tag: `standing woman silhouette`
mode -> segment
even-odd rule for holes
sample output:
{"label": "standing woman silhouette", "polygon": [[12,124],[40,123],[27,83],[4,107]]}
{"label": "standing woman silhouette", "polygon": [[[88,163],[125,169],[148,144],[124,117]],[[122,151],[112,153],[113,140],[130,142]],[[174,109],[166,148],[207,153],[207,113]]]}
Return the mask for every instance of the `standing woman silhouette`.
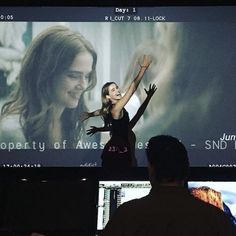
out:
{"label": "standing woman silhouette", "polygon": [[118,86],[115,82],[108,82],[103,86],[102,91],[102,108],[93,112],[89,113],[84,113],[84,116],[80,119],[84,120],[90,117],[95,116],[102,116],[104,120],[104,127],[111,127],[111,138],[104,147],[101,157],[102,159],[102,167],[115,168],[132,167],[131,146],[130,139],[131,133],[129,115],[124,107],[130,99],[136,90],[145,72],[148,68],[151,63],[150,58],[145,54],[142,59],[139,63],[140,69],[137,75],[128,88],[123,97]]}

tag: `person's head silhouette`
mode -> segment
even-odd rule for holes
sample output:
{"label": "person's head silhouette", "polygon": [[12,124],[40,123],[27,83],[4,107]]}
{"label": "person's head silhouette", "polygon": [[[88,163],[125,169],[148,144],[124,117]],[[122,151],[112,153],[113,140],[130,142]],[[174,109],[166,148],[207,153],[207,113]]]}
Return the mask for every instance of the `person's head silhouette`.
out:
{"label": "person's head silhouette", "polygon": [[160,184],[184,184],[188,176],[189,164],[188,156],[187,151],[183,144],[176,138],[168,135],[157,135],[159,136],[152,137],[149,141],[148,146],[146,151],[149,164],[148,166],[150,179],[151,183],[157,182]]}

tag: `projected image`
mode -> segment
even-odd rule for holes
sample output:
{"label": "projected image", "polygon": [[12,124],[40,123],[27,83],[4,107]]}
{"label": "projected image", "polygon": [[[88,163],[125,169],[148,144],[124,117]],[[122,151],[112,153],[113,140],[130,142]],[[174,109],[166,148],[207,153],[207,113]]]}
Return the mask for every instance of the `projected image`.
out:
{"label": "projected image", "polygon": [[[118,145],[109,146],[107,152],[127,152],[129,167],[147,166],[145,151],[149,138],[159,134],[169,134],[177,137],[187,146],[191,166],[236,166],[235,151],[236,134],[234,118],[236,113],[235,79],[236,69],[235,65],[236,47],[234,40],[236,33],[236,22],[230,22],[42,22],[28,22],[0,22],[0,105],[1,109],[0,128],[0,137],[1,165],[11,164],[37,163],[41,166],[102,166],[102,157],[103,151],[112,135],[113,127],[104,118],[102,111],[102,99],[101,94],[103,85],[110,81],[117,86],[116,101],[124,97],[132,82],[140,72],[142,67],[146,67],[136,91],[128,100],[121,112],[116,118],[127,114],[127,132],[126,139],[118,140]],[[137,120],[136,116],[142,105],[147,102],[145,106]],[[121,131],[124,126],[118,126],[118,130]],[[134,117],[136,122],[129,123]],[[115,105],[108,99],[111,105]]]}
{"label": "projected image", "polygon": [[234,182],[188,182],[188,185],[191,192],[194,196],[219,208],[229,215],[235,225],[236,225],[236,183]]}

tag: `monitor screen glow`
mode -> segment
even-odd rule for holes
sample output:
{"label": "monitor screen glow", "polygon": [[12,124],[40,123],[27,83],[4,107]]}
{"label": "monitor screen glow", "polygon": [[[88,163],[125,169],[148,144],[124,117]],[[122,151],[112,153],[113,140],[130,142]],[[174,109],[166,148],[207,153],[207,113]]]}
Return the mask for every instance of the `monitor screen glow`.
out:
{"label": "monitor screen glow", "polygon": [[[98,198],[97,225],[97,230],[102,230],[106,225],[112,215],[119,206],[125,202],[135,199],[141,198],[149,194],[151,186],[149,181],[100,181],[98,191]],[[220,195],[220,200],[222,204],[222,211],[223,209],[227,215],[228,213],[236,226],[236,182],[224,181],[188,181],[188,187],[191,193],[193,188],[208,189],[212,190]],[[209,203],[214,205],[214,203],[210,201],[206,201]]]}

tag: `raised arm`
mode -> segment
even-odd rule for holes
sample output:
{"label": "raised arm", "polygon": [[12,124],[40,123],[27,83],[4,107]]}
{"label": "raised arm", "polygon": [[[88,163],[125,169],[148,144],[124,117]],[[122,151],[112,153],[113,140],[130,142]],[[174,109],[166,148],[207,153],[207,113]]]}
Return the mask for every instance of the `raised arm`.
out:
{"label": "raised arm", "polygon": [[145,72],[151,63],[149,56],[145,55],[143,57],[142,63],[139,63],[140,67],[140,69],[137,75],[130,85],[124,96],[114,105],[111,111],[113,117],[119,117],[119,115],[121,111],[127,103],[136,90]]}
{"label": "raised arm", "polygon": [[147,96],[146,98],[142,104],[139,108],[137,112],[130,122],[129,124],[131,129],[133,129],[133,128],[136,124],[140,118],[142,116],[154,93],[156,92],[157,88],[155,84],[151,84],[150,83],[149,88],[147,91],[144,87],[145,93],[146,91]]}
{"label": "raised arm", "polygon": [[98,116],[102,115],[101,114],[101,109],[97,109],[99,110],[96,110],[92,112],[82,112],[80,115],[79,120],[82,122],[86,120],[91,117]]}

